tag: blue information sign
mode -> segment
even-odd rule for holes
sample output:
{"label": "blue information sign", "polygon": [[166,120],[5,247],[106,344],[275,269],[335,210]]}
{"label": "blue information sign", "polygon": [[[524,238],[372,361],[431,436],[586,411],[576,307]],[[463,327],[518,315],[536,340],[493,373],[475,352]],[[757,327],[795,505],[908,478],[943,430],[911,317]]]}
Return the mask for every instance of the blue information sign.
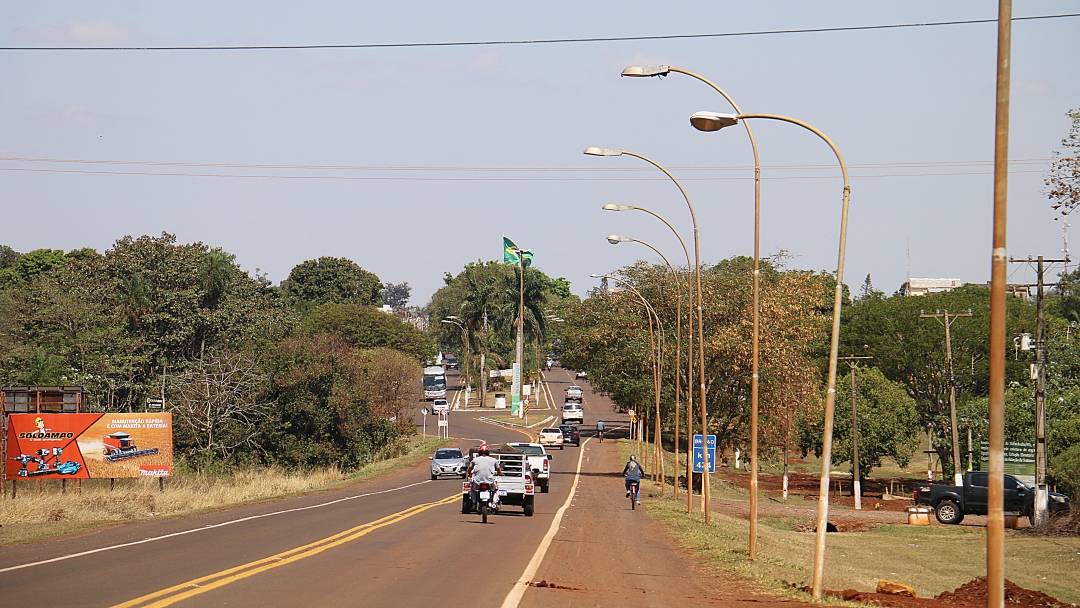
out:
{"label": "blue information sign", "polygon": [[[701,474],[704,470],[704,456],[702,446],[702,435],[696,433],[693,437],[692,455],[693,459],[693,472]],[[709,467],[709,473],[715,473],[716,461],[716,435],[708,435],[707,437]]]}

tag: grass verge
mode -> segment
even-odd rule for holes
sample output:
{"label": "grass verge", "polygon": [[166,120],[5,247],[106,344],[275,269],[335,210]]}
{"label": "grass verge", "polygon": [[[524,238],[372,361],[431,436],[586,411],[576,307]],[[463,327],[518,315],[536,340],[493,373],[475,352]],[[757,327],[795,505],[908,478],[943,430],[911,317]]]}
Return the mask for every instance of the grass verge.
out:
{"label": "grass verge", "polygon": [[181,473],[165,480],[164,492],[159,492],[157,480],[152,478],[118,479],[112,491],[108,480],[83,480],[81,493],[75,494],[74,483],[69,481],[66,493],[61,493],[60,481],[42,479],[40,495],[34,482],[20,481],[18,497],[13,500],[8,493],[0,502],[0,546],[25,543],[106,525],[157,518],[181,516],[359,484],[411,466],[439,447],[455,444],[457,440],[412,438],[401,446],[401,455],[379,461],[353,471],[344,471],[334,468],[321,468],[308,471],[289,471],[275,467],[245,469],[218,475]]}
{"label": "grass verge", "polygon": [[[919,597],[932,597],[985,574],[986,537],[984,528],[933,525],[929,526],[886,525],[870,531],[828,534],[825,584],[827,589],[873,591],[879,579],[895,580],[913,586]],[[758,559],[752,563],[748,558],[748,521],[713,511],[709,525],[703,523],[700,512],[687,516],[685,503],[653,498],[644,502],[648,513],[667,528],[681,545],[693,551],[702,562],[723,572],[751,582],[773,593],[809,599],[792,589],[810,584],[815,534],[792,531],[792,519],[776,517],[758,519]],[[1046,593],[1066,602],[1080,603],[1080,539],[1036,537],[1010,530],[1006,531],[1006,578],[1024,587]],[[657,496],[659,488],[646,479],[642,491],[648,496]],[[623,440],[621,449],[627,456],[633,444]],[[713,497],[717,497],[718,486],[713,482]]]}

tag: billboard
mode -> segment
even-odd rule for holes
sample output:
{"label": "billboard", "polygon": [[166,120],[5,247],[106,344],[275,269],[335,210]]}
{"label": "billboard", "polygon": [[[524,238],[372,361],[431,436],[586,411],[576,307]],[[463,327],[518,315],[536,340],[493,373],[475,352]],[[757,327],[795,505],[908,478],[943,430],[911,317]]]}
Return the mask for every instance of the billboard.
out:
{"label": "billboard", "polygon": [[8,452],[5,470],[5,479],[91,479],[96,478],[159,477],[172,475],[172,417],[167,413],[32,413],[10,415],[8,429]]}

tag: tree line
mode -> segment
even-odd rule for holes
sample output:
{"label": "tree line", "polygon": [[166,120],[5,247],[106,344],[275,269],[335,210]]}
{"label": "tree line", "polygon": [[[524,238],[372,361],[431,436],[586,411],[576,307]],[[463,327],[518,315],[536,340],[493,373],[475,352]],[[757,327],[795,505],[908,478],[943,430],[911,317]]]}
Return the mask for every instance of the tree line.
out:
{"label": "tree line", "polygon": [[[927,435],[946,475],[953,471],[944,329],[935,319],[919,318],[922,311],[972,312],[952,326],[952,346],[962,452],[967,453],[967,429],[971,430],[976,467],[980,441],[986,437],[988,357],[989,289],[971,284],[949,292],[909,298],[898,292],[888,296],[874,288],[869,276],[854,299],[845,293],[842,312],[840,354],[873,357],[858,363],[856,392],[860,424],[860,473],[866,476],[888,456],[905,467]],[[647,311],[624,283],[636,288],[658,313],[665,332],[661,418],[669,438],[674,418],[674,374],[680,373],[680,402],[685,407],[689,396],[699,408],[696,378],[686,379],[685,338],[681,346],[684,360],[676,364],[675,331],[678,294],[683,296],[681,325],[685,337],[692,274],[681,268],[677,277],[667,267],[640,262],[616,271],[621,281],[591,291],[584,301],[564,302],[557,312],[566,322],[558,326],[553,341],[564,366],[587,370],[594,388],[613,398],[621,409],[634,409],[650,419],[654,415],[651,352]],[[763,261],[761,270],[760,439],[762,458],[776,461],[790,449],[820,453],[833,275],[789,268],[783,255]],[[752,259],[736,257],[702,268],[704,341],[709,433],[718,434],[719,449],[749,446],[752,314]],[[1063,277],[1058,297],[1047,299],[1049,369],[1048,400],[1050,469],[1056,484],[1077,491],[1080,454],[1080,337],[1075,316],[1080,307],[1080,270]],[[1007,440],[1034,441],[1034,396],[1029,371],[1034,352],[1015,351],[1007,363]],[[851,461],[851,392],[849,367],[842,360],[837,386],[834,453],[837,462]],[[1012,353],[1012,336],[1035,332],[1035,306],[1017,297],[1007,302],[1007,329]]]}
{"label": "tree line", "polygon": [[298,264],[280,285],[273,285],[263,274],[242,271],[232,254],[199,242],[182,245],[172,234],[123,238],[106,251],[41,249],[22,254],[0,245],[0,382],[4,385],[79,385],[87,387],[91,411],[142,411],[147,398],[165,396],[166,408],[174,413],[176,452],[184,464],[198,469],[251,463],[303,467],[326,465],[355,467],[393,451],[412,430],[411,411],[419,390],[420,363],[435,354],[435,344],[424,331],[376,308],[385,298],[402,307],[409,299],[408,284],[383,284],[377,276],[345,258],[323,257]]}

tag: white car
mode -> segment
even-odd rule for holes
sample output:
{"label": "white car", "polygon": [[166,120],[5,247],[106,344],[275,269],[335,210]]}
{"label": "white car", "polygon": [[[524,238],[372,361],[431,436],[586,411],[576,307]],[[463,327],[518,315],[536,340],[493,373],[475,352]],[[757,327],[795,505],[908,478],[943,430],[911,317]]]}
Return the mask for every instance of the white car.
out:
{"label": "white car", "polygon": [[583,391],[582,387],[576,385],[572,385],[566,389],[565,394],[567,399],[581,400],[583,396]]}
{"label": "white car", "polygon": [[583,410],[580,403],[568,402],[562,407],[562,419],[564,423],[572,423],[583,424]]}
{"label": "white car", "polygon": [[587,379],[587,372],[585,371],[577,371],[575,374],[575,379]]}
{"label": "white car", "polygon": [[433,412],[445,411],[449,411],[449,406],[447,398],[435,398],[432,407]]}
{"label": "white car", "polygon": [[548,428],[542,429],[539,436],[538,443],[544,446],[558,447],[563,450],[563,435],[561,429],[557,428]]}

